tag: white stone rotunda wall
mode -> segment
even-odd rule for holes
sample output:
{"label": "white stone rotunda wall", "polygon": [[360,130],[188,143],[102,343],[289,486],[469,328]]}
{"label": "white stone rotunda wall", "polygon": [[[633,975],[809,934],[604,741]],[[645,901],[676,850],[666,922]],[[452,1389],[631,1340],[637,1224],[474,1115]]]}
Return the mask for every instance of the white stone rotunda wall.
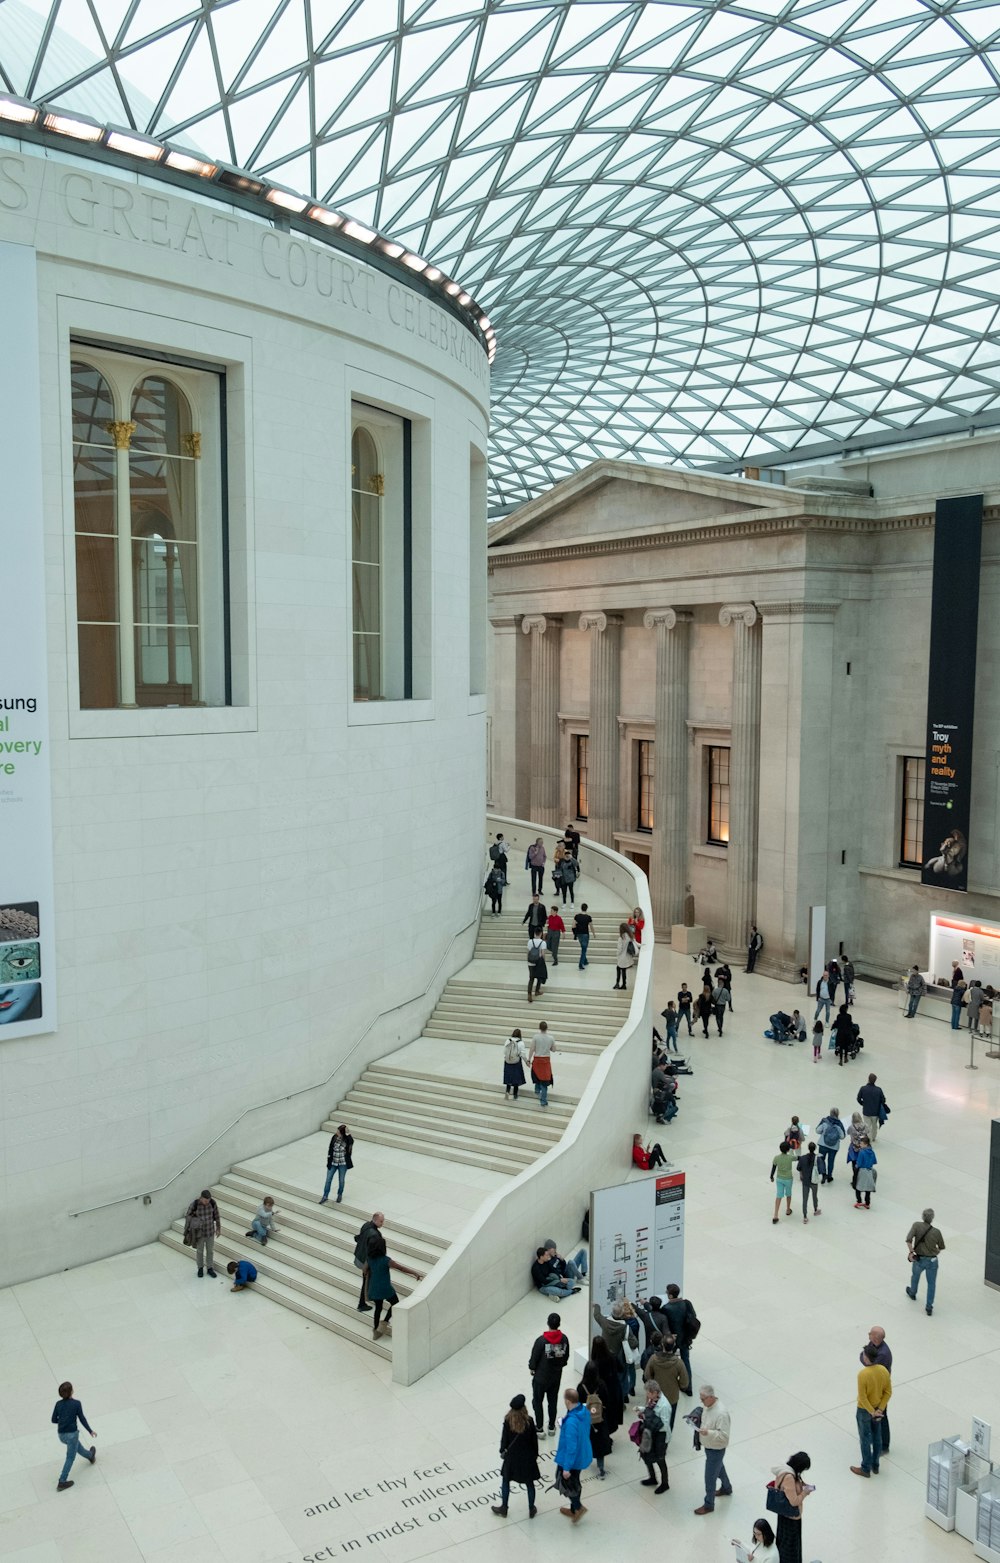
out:
{"label": "white stone rotunda wall", "polygon": [[[0,139],[0,243],[34,251],[37,269],[38,381],[23,390],[41,397],[58,1009],[56,1032],[0,1041],[0,1278],[10,1284],[151,1240],[205,1183],[233,1162],[311,1130],[370,1059],[417,1035],[447,977],[470,957],[480,894],[485,766],[485,695],[470,695],[470,629],[485,626],[485,578],[470,589],[470,535],[486,521],[470,488],[470,468],[487,444],[488,368],[484,351],[466,330],[406,283],[199,193],[190,197],[141,176]],[[227,387],[233,702],[229,707],[81,711],[78,697],[69,370],[71,337],[224,367]],[[352,701],[350,631],[350,413],[352,396],[413,420],[414,524],[429,541],[414,558],[414,587],[427,632],[413,650],[422,668],[418,700],[362,705]],[[1,513],[6,591],[19,528],[39,521]],[[23,304],[0,298],[0,333]]]}

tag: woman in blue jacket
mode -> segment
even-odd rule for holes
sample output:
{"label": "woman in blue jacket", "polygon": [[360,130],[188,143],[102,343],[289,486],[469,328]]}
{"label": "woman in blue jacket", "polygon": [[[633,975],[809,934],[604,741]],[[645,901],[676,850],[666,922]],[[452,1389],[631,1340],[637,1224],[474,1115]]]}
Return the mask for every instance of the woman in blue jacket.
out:
{"label": "woman in blue jacket", "polygon": [[581,1405],[575,1389],[567,1388],[563,1394],[567,1411],[561,1425],[555,1460],[557,1478],[561,1478],[562,1489],[569,1499],[569,1506],[559,1510],[576,1524],[587,1511],[581,1500],[581,1474],[593,1461],[590,1432],[591,1420],[587,1405]]}

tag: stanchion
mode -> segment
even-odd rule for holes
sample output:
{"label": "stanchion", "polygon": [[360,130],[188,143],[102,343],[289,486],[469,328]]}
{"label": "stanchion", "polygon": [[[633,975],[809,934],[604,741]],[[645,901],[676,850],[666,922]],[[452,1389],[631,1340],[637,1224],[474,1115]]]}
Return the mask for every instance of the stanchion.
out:
{"label": "stanchion", "polygon": [[969,1069],[975,1070],[979,1068],[974,1061],[975,1030],[970,1027],[970,1061],[965,1067]]}

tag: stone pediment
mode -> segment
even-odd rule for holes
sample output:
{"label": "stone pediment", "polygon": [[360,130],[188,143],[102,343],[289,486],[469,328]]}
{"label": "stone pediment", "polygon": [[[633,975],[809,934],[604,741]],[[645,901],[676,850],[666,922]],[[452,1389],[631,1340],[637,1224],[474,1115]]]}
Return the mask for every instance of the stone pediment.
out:
{"label": "stone pediment", "polygon": [[490,524],[489,546],[542,547],[561,542],[583,542],[625,534],[664,531],[709,522],[792,514],[801,509],[802,497],[796,490],[677,468],[659,468],[637,463],[599,462],[586,467],[509,516]]}

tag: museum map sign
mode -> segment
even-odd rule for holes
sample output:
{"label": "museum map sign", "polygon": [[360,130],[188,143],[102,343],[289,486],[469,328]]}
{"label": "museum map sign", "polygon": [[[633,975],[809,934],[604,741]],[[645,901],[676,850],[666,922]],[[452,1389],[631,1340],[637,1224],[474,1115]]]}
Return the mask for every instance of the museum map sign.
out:
{"label": "museum map sign", "polygon": [[56,993],[54,957],[52,842],[43,523],[42,519],[38,320],[35,251],[25,246],[0,243],[0,471],[3,487],[0,533],[4,571],[3,611],[0,615],[0,1041],[56,1029]]}
{"label": "museum map sign", "polygon": [[929,658],[923,828],[922,884],[967,891],[975,697],[983,499],[982,495],[939,500],[936,505]]}

